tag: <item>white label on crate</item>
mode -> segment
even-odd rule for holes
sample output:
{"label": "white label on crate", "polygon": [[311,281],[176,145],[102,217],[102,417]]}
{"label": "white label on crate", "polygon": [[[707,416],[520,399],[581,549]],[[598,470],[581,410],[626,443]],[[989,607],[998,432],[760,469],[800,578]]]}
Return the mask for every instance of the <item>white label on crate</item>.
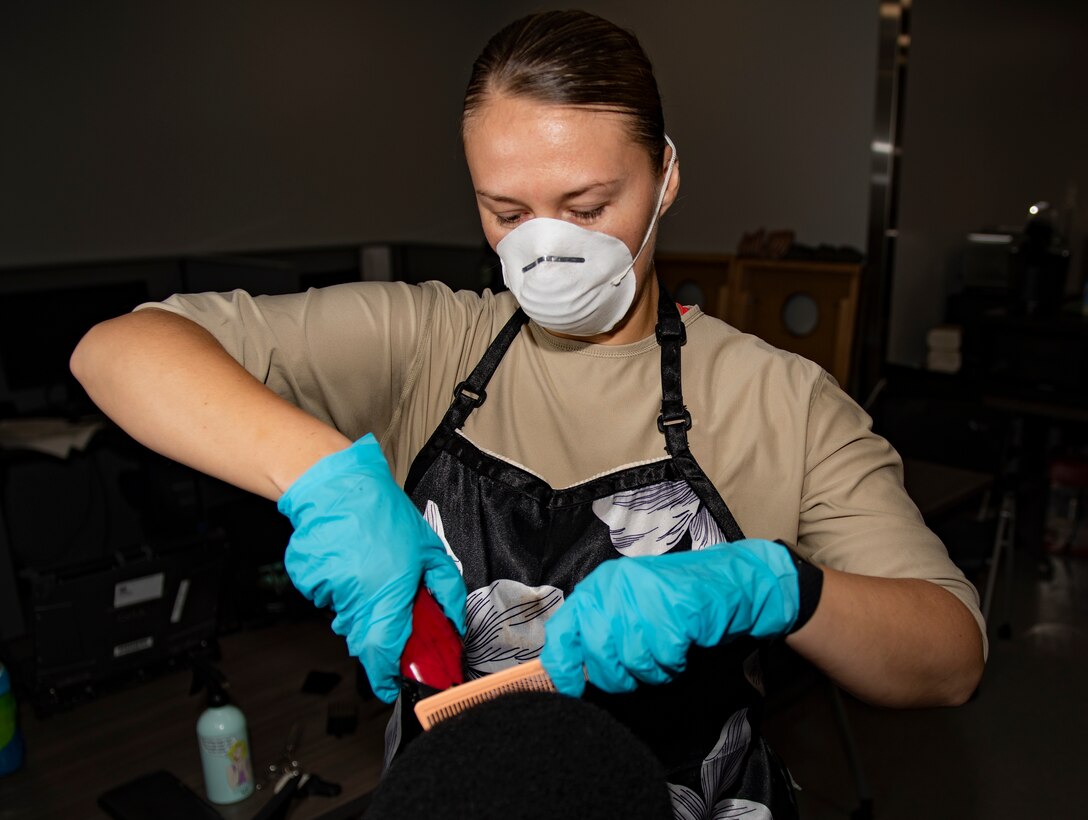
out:
{"label": "white label on crate", "polygon": [[122,644],[116,645],[113,649],[113,657],[118,658],[148,649],[152,648],[154,644],[154,640],[152,636],[145,637]]}
{"label": "white label on crate", "polygon": [[163,594],[164,582],[164,573],[159,572],[151,575],[130,579],[117,583],[114,590],[114,605],[115,609],[161,598]]}
{"label": "white label on crate", "polygon": [[190,585],[190,580],[186,578],[180,581],[172,610],[170,620],[170,624],[176,624],[181,621]]}

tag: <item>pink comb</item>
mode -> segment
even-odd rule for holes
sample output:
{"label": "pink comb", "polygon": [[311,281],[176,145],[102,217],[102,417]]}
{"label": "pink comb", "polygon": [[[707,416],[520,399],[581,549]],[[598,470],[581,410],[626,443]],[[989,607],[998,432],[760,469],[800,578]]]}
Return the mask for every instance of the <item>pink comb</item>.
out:
{"label": "pink comb", "polygon": [[512,692],[543,691],[556,691],[555,687],[538,659],[475,679],[422,699],[415,704],[414,711],[422,727],[427,730],[441,721],[454,716],[474,706]]}

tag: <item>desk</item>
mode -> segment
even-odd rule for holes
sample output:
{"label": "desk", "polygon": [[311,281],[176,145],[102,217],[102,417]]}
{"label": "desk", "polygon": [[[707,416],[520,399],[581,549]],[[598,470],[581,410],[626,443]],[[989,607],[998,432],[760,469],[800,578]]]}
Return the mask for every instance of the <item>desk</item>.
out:
{"label": "desk", "polygon": [[[277,757],[293,723],[299,722],[302,736],[296,755],[302,767],[344,787],[338,798],[312,797],[294,801],[288,820],[356,817],[380,779],[384,730],[391,708],[374,699],[361,700],[355,691],[355,661],[347,655],[343,639],[332,633],[328,621],[317,617],[306,621],[238,632],[220,639],[222,659],[219,665],[229,680],[232,695],[247,717],[255,773],[260,783],[260,773]],[[26,765],[16,774],[0,779],[0,820],[62,818],[106,818],[95,802],[99,793],[158,768],[169,770],[203,798],[203,783],[194,725],[204,706],[204,696],[189,696],[191,672],[178,669],[106,694],[41,720],[23,702],[20,717],[27,748]],[[355,732],[338,739],[325,733],[328,702],[350,699],[358,703],[358,726]],[[236,804],[215,807],[226,820],[249,820],[271,795],[263,790]],[[303,694],[300,690],[308,672],[314,669],[339,673],[342,679],[328,695]]]}

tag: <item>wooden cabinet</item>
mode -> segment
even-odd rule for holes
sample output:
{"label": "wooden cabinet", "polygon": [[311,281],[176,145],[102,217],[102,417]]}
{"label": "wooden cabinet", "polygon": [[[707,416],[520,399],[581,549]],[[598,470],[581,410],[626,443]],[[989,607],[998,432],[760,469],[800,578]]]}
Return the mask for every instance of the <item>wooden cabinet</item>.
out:
{"label": "wooden cabinet", "polygon": [[821,365],[843,386],[847,386],[857,317],[859,284],[861,265],[789,260],[738,258],[730,255],[660,254],[655,259],[658,276],[673,297],[682,303],[699,305],[703,311],[741,330],[758,336],[774,346],[799,354]]}

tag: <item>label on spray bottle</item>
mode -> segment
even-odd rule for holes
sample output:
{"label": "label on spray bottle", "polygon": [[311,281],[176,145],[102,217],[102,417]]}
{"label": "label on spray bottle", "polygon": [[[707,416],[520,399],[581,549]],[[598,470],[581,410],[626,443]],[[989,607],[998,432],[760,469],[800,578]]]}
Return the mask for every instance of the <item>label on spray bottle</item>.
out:
{"label": "label on spray bottle", "polygon": [[207,796],[211,802],[223,804],[236,802],[249,796],[254,790],[253,773],[244,718],[236,707],[228,706],[206,710],[198,725],[198,738]]}

